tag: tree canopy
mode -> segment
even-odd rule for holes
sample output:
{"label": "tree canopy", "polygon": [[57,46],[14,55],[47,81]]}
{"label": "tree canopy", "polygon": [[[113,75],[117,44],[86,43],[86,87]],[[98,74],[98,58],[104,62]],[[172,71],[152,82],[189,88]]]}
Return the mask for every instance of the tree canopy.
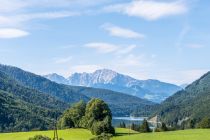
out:
{"label": "tree canopy", "polygon": [[86,106],[85,102],[81,101],[72,106],[71,108],[65,111],[61,118],[60,118],[58,123],[60,128],[78,128],[80,127],[89,129],[94,135],[99,135],[103,133],[107,133],[114,134],[114,129],[112,126],[112,116],[111,111],[108,106],[103,100],[99,99],[92,99],[91,102],[90,100]]}

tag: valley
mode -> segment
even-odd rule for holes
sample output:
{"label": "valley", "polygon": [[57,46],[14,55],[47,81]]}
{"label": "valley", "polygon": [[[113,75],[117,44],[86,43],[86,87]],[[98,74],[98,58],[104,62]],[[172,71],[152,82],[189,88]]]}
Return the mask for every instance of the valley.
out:
{"label": "valley", "polygon": [[[209,72],[205,74],[200,78],[185,88],[175,93],[159,104],[134,96],[106,89],[102,89],[89,87],[75,86],[60,84],[49,80],[43,77],[23,70],[16,67],[4,65],[0,65],[0,107],[1,113],[0,128],[1,132],[7,132],[18,131],[18,133],[0,133],[0,139],[6,136],[7,138],[18,137],[22,139],[26,139],[26,137],[35,135],[39,133],[51,137],[53,131],[45,131],[48,130],[53,129],[53,123],[55,122],[55,118],[59,117],[61,119],[63,112],[70,107],[74,107],[74,104],[82,100],[85,103],[99,99],[108,105],[111,110],[112,116],[112,124],[116,130],[116,134],[110,139],[146,139],[144,140],[159,138],[164,139],[168,138],[178,140],[184,137],[188,139],[193,138],[197,139],[196,133],[200,134],[205,132],[205,130],[196,128],[209,128],[207,119],[205,119],[209,114],[208,108],[209,98],[210,76]],[[145,120],[150,121],[148,120],[155,115],[159,115],[159,120],[158,121],[166,123],[169,130],[169,132],[159,132],[144,134],[130,129],[140,130],[138,125],[143,125]],[[83,136],[88,139],[95,136],[90,133],[89,129],[79,129],[73,125],[73,128],[64,130],[59,130],[59,134],[64,136],[64,138],[69,137],[83,140]],[[154,129],[154,124],[149,124],[150,128]],[[135,134],[130,135],[124,131],[135,133]],[[30,131],[32,130],[37,130],[33,132],[20,132],[23,131]],[[117,128],[118,126],[122,127],[122,122],[125,128]],[[195,135],[187,136],[195,131]],[[180,129],[189,129],[181,132]],[[79,119],[83,122],[83,117]],[[208,137],[208,135],[203,135],[203,137]],[[159,131],[160,127],[156,130]]]}
{"label": "valley", "polygon": [[210,41],[210,0],[0,0],[0,140],[210,140],[210,67],[209,63]]}

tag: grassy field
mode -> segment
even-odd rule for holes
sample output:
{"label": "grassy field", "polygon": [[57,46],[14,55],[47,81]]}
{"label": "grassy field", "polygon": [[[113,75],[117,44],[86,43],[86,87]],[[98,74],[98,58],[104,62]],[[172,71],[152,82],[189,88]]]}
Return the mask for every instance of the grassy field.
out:
{"label": "grassy field", "polygon": [[[67,130],[60,130],[58,131],[58,135],[60,136],[65,140],[88,140],[93,137],[94,137],[90,132],[90,131],[83,129],[71,129]],[[38,134],[39,134],[53,138],[53,131],[35,131],[33,132],[26,132],[10,133],[6,133],[0,134],[0,140],[28,140],[29,137],[32,137]]]}
{"label": "grassy field", "polygon": [[[114,140],[210,140],[210,130],[199,129],[195,130],[186,130],[180,131],[166,132],[154,133],[150,133],[140,134],[134,131],[131,131],[127,129],[123,129],[117,128],[116,131],[117,132],[116,136],[111,139]],[[82,129],[70,129],[68,130],[59,130],[58,133],[64,140],[88,140],[93,137],[94,137],[88,130]],[[28,138],[33,136],[37,134],[41,134],[52,138],[53,134],[53,131],[37,131],[33,132],[29,132],[9,133],[4,133],[0,134],[0,140],[27,140]],[[130,132],[130,136],[129,134]]]}
{"label": "grassy field", "polygon": [[189,130],[175,131],[167,132],[151,133],[135,134],[131,135],[117,136],[112,139],[113,140],[210,140],[210,130],[206,129],[207,130],[202,129],[198,129],[196,130]]}

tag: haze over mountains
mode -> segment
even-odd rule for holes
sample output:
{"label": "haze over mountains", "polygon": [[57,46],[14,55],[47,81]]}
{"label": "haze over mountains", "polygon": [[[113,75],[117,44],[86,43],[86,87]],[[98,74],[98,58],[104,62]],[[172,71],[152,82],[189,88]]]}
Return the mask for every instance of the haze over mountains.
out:
{"label": "haze over mountains", "polygon": [[159,103],[176,92],[182,89],[182,88],[176,85],[155,80],[151,79],[147,80],[138,80],[129,76],[121,74],[111,70],[107,69],[101,69],[91,73],[75,73],[70,76],[71,77],[65,78],[55,73],[43,76],[45,77],[52,81],[59,83],[78,86],[82,86],[98,88],[107,89],[111,90],[128,94],[155,102]]}

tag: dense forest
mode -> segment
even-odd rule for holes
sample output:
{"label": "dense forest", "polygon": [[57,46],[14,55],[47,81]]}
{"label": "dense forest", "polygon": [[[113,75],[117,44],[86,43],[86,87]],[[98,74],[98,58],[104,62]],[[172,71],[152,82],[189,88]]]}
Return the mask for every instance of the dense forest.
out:
{"label": "dense forest", "polygon": [[58,100],[55,98],[37,91],[35,90],[24,87],[6,75],[4,73],[0,72],[0,125],[0,131],[6,132],[9,131],[26,131],[34,129],[38,130],[42,130],[52,128],[53,124],[55,120],[55,117],[61,114],[65,108],[67,108],[69,105],[63,102]]}
{"label": "dense forest", "polygon": [[210,72],[208,72],[199,79],[194,82],[185,88],[185,90],[180,91],[175,94],[167,99],[161,104],[159,109],[157,112],[160,116],[161,119],[168,124],[174,126],[178,126],[183,128],[194,127],[199,127],[199,123],[206,117],[210,117],[210,112],[209,108],[210,104]]}

